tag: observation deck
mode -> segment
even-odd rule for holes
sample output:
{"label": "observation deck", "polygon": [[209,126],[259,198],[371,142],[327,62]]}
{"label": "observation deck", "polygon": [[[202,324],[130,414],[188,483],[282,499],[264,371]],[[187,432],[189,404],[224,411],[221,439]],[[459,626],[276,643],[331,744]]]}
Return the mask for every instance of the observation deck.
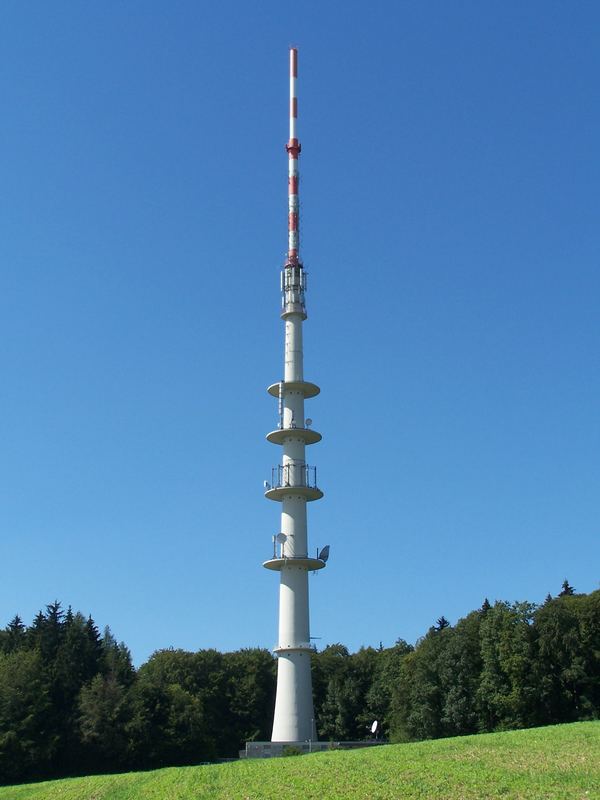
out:
{"label": "observation deck", "polygon": [[305,464],[290,463],[283,465],[278,465],[272,468],[271,482],[265,493],[265,498],[276,501],[281,501],[286,497],[293,495],[304,497],[309,502],[323,498],[323,492],[318,488],[316,480],[316,467]]}
{"label": "observation deck", "polygon": [[300,427],[292,426],[290,427],[281,427],[276,430],[272,431],[266,435],[266,439],[270,442],[275,444],[282,445],[287,441],[294,440],[300,440],[306,445],[314,444],[321,441],[323,435],[307,427]]}
{"label": "observation deck", "polygon": [[269,386],[267,390],[269,394],[276,398],[280,398],[280,390],[284,393],[291,392],[299,392],[307,399],[314,397],[320,393],[320,389],[316,384],[305,381],[280,381]]}
{"label": "observation deck", "polygon": [[262,566],[273,571],[280,571],[284,568],[297,567],[309,571],[316,571],[325,568],[326,562],[319,558],[312,558],[307,556],[303,557],[286,557],[284,556],[280,558],[274,557],[264,562]]}

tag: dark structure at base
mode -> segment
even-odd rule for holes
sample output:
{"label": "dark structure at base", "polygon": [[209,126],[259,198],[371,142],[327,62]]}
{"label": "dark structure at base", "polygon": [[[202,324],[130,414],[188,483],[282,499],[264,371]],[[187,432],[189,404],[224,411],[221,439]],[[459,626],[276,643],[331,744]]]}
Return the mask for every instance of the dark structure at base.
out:
{"label": "dark structure at base", "polygon": [[366,741],[324,742],[307,741],[285,742],[264,742],[252,741],[246,742],[245,750],[239,750],[240,758],[262,758],[279,757],[287,755],[305,754],[333,750],[343,750],[356,749],[386,744],[387,742],[380,740],[370,740]]}

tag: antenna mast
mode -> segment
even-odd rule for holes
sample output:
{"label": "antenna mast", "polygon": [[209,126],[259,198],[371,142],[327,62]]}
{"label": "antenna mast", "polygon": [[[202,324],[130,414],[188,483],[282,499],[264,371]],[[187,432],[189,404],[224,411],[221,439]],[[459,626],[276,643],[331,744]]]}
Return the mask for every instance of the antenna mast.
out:
{"label": "antenna mast", "polygon": [[297,93],[298,59],[298,52],[296,48],[290,48],[290,96],[289,119],[289,140],[286,146],[288,154],[288,249],[287,265],[294,266],[299,263],[299,155],[301,148],[297,135],[298,102]]}

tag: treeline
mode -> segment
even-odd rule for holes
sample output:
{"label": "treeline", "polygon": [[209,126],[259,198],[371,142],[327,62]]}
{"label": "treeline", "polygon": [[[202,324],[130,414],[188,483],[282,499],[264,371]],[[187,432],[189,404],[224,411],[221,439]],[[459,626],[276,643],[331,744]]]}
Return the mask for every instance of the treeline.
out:
{"label": "treeline", "polygon": [[6,784],[62,776],[191,764],[237,754],[241,742],[268,737],[274,703],[275,663],[267,650],[251,649],[225,654],[210,649],[192,653],[176,650],[158,651],[136,672],[128,648],[115,640],[108,627],[101,636],[92,619],[62,608],[57,601],[38,614],[29,628],[16,616],[0,634],[0,783]]}
{"label": "treeline", "polygon": [[[101,635],[92,619],[62,608],[57,601],[38,614],[28,628],[17,615],[0,634],[0,782],[5,784],[59,776],[190,764],[236,755],[246,740],[269,740],[274,705],[276,662],[267,650],[247,649],[236,652],[161,650],[135,671],[128,648],[107,630]],[[486,602],[452,627],[443,616],[413,647],[400,639],[392,648],[363,648],[351,655],[342,644],[330,645],[313,656],[313,684],[319,737],[324,740],[354,740],[368,738],[371,724],[376,718],[390,741],[403,741],[600,718],[600,591],[577,595],[565,580],[561,594],[537,606],[527,603]]]}
{"label": "treeline", "polygon": [[442,616],[413,647],[400,640],[389,649],[364,648],[352,655],[341,645],[330,646],[317,655],[313,664],[320,735],[326,739],[363,739],[368,725],[375,718],[382,723],[384,735],[392,742],[412,741],[600,718],[600,591],[577,595],[566,580],[558,597],[548,596],[542,605],[484,601],[483,606],[451,626]]}

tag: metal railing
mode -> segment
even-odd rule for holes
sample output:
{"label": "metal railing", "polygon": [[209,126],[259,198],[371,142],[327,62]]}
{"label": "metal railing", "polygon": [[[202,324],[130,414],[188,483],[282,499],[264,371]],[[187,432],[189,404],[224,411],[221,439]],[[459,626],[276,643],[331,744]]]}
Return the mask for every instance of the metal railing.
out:
{"label": "metal railing", "polygon": [[303,464],[288,463],[284,465],[278,465],[272,468],[271,484],[272,488],[301,487],[317,488],[317,478],[316,467]]}

